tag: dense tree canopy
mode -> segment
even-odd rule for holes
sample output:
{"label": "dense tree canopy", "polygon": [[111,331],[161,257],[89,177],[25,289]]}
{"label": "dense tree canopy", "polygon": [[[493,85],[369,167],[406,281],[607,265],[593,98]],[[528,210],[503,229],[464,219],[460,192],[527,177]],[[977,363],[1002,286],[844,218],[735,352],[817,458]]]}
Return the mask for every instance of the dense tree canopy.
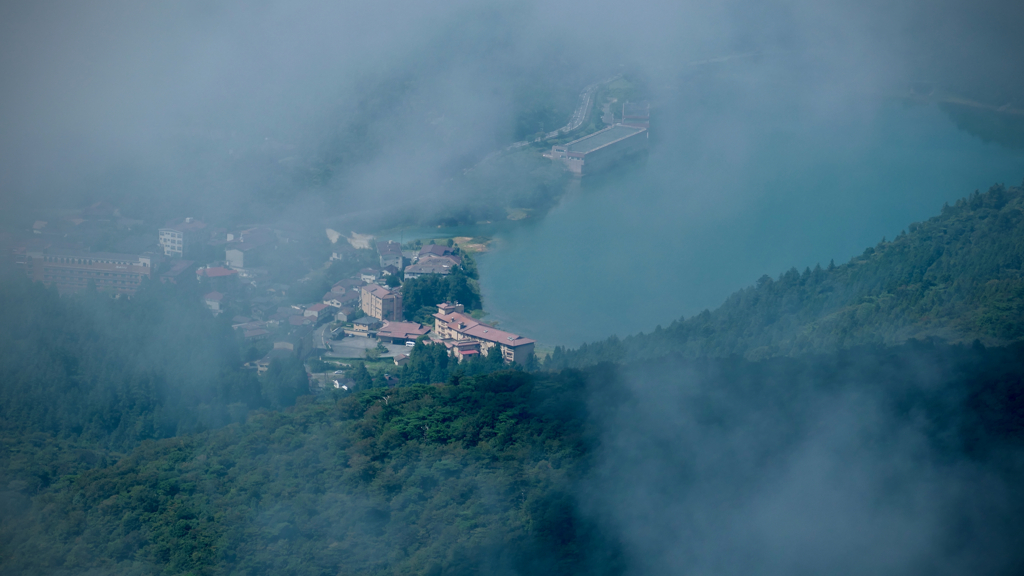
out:
{"label": "dense tree canopy", "polygon": [[437,311],[437,305],[446,302],[457,302],[463,304],[467,311],[480,309],[481,301],[478,289],[471,279],[461,270],[457,269],[445,276],[430,274],[406,280],[402,287],[403,303],[405,318],[426,324],[433,324],[431,315]]}
{"label": "dense tree canopy", "polygon": [[[904,415],[916,413],[917,427],[938,461],[986,468],[990,485],[1010,486],[1019,479],[1024,443],[1020,389],[1024,372],[1024,350],[913,345],[892,349],[861,349],[802,359],[691,361],[672,359],[629,367],[599,366],[588,372],[530,373],[511,371],[451,379],[450,383],[372,389],[352,395],[338,393],[304,401],[284,412],[255,412],[244,422],[209,432],[144,443],[125,455],[82,449],[41,434],[4,441],[8,511],[0,531],[0,558],[7,573],[227,574],[442,573],[620,574],[629,560],[612,525],[593,512],[594,468],[608,432],[608,414],[633,406],[647,394],[634,383],[688,390],[684,395],[661,395],[661,401],[712,435],[744,430],[767,413],[775,423],[746,448],[765,462],[780,461],[816,432],[812,411],[824,399],[850,392],[879,398],[878,419],[915,427]],[[998,513],[961,517],[958,530],[975,531],[996,521],[1001,535],[982,544],[1005,574],[1024,561],[1012,535],[1019,534],[1024,503],[1018,490]],[[684,494],[691,482],[684,460],[673,490]],[[977,496],[946,503],[967,513]],[[653,437],[635,448],[649,451],[661,441]],[[25,451],[38,455],[27,463]]]}
{"label": "dense tree canopy", "polygon": [[17,275],[6,275],[0,282],[0,428],[6,434],[19,434],[37,431],[95,442],[99,446],[124,449],[144,439],[159,438],[222,425],[232,421],[234,413],[265,407],[290,405],[303,389],[296,392],[295,367],[281,366],[261,381],[252,370],[241,370],[240,343],[226,317],[214,318],[202,304],[199,286],[146,283],[134,298],[112,298],[107,294],[88,291],[65,297]]}

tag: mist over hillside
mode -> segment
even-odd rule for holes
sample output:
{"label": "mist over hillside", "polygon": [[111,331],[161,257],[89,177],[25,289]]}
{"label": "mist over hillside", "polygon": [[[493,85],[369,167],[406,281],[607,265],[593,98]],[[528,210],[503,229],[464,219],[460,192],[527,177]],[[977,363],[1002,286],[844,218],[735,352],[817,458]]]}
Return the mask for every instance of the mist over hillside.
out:
{"label": "mist over hillside", "polygon": [[43,1],[0,8],[0,574],[183,576],[385,574],[457,575],[838,574],[1021,574],[1024,564],[1024,187],[1024,4],[1002,0],[567,2],[449,0],[443,3],[191,0],[169,4]]}

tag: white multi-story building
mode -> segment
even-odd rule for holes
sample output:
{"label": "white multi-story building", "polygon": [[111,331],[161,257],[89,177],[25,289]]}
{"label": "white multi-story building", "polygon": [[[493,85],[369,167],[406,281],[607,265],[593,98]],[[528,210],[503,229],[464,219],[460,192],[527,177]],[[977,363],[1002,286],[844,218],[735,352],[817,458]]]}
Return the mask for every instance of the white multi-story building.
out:
{"label": "white multi-story building", "polygon": [[186,218],[178,223],[169,225],[159,230],[159,243],[164,252],[164,256],[181,257],[190,253],[194,244],[201,240],[200,236],[206,228],[206,224],[192,218]]}

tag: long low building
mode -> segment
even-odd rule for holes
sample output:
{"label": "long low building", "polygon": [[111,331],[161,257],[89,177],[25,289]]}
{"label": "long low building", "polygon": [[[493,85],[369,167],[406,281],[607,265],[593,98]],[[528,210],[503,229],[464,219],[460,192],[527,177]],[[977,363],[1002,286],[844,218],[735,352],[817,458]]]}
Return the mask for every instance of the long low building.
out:
{"label": "long low building", "polygon": [[[512,333],[506,332],[478,322],[471,317],[463,313],[464,307],[459,304],[454,305],[445,303],[438,305],[439,312],[433,315],[435,322],[434,334],[443,341],[458,343],[472,342],[478,344],[480,354],[485,354],[496,345],[500,349],[503,359],[507,362],[525,363],[530,354],[534,352],[535,341]],[[465,350],[460,356],[465,355]]]}
{"label": "long low building", "polygon": [[427,334],[430,332],[430,328],[415,322],[386,322],[382,327],[378,329],[377,338],[381,340],[386,340],[396,344],[401,344],[410,341],[414,341],[418,338]]}
{"label": "long low building", "polygon": [[28,252],[26,260],[26,273],[33,280],[56,286],[61,293],[70,293],[86,288],[91,281],[98,289],[133,295],[144,279],[152,276],[152,258],[136,255],[99,252],[66,251],[54,249],[49,249],[38,252]]}
{"label": "long low building", "polygon": [[573,174],[584,175],[599,171],[629,156],[645,151],[648,146],[648,133],[645,127],[637,125],[616,124],[609,127],[566,144],[553,146],[550,154],[552,159],[562,161]]}

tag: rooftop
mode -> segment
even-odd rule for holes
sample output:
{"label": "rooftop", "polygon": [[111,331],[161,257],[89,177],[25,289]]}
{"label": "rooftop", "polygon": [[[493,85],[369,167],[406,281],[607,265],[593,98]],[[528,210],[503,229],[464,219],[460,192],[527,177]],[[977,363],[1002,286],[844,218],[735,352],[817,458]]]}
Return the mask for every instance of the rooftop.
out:
{"label": "rooftop", "polygon": [[237,271],[231,270],[221,267],[213,267],[209,268],[197,269],[197,275],[202,276],[206,276],[211,278],[228,276],[237,274]]}
{"label": "rooftop", "polygon": [[643,131],[645,129],[636,127],[618,124],[571,142],[565,145],[567,152],[588,153],[619,140]]}
{"label": "rooftop", "polygon": [[361,289],[365,291],[378,298],[384,298],[388,297],[392,295],[392,291],[378,285],[374,284],[368,284]]}
{"label": "rooftop", "polygon": [[439,312],[432,315],[446,324],[450,324],[452,329],[475,338],[514,347],[534,343],[534,340],[526,338],[485,325],[464,314],[456,312],[449,314],[443,314]]}
{"label": "rooftop", "polygon": [[408,338],[410,335],[414,338],[421,335],[427,334],[431,329],[415,322],[387,322],[378,332],[378,336],[391,337],[404,337]]}
{"label": "rooftop", "polygon": [[419,252],[419,256],[429,255],[427,254],[442,256],[453,254],[453,249],[447,246],[432,244],[434,245],[427,245],[422,247]]}
{"label": "rooftop", "polygon": [[519,346],[534,343],[535,341],[524,337],[481,324],[461,330],[461,332],[480,339],[510,346]]}
{"label": "rooftop", "polygon": [[402,255],[401,244],[393,241],[389,241],[385,242],[381,242],[377,243],[377,249],[380,255],[384,256],[389,255]]}
{"label": "rooftop", "polygon": [[361,286],[365,284],[361,279],[353,278],[349,278],[338,281],[332,286],[332,292],[334,288],[342,288],[347,289]]}
{"label": "rooftop", "polygon": [[177,262],[168,270],[162,274],[162,276],[169,277],[177,276],[178,275],[195,264],[195,261],[182,260]]}
{"label": "rooftop", "polygon": [[204,222],[190,218],[179,221],[170,223],[160,230],[192,231],[197,231],[205,229],[207,226]]}
{"label": "rooftop", "polygon": [[405,275],[432,274],[447,274],[451,273],[453,264],[446,259],[432,258],[410,266],[405,269]]}

